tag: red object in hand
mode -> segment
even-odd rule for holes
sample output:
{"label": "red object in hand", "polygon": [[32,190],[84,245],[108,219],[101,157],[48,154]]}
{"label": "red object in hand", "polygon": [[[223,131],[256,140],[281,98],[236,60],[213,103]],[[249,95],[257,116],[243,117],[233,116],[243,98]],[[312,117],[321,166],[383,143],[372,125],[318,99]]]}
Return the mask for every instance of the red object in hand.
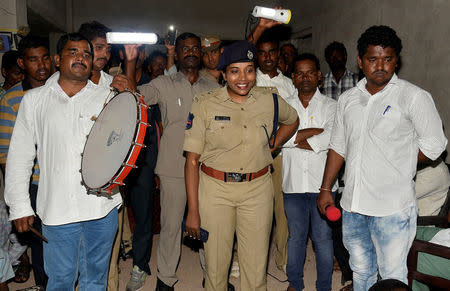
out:
{"label": "red object in hand", "polygon": [[328,206],[326,209],[326,215],[329,221],[336,221],[340,219],[341,215],[341,213],[339,209],[333,206]]}

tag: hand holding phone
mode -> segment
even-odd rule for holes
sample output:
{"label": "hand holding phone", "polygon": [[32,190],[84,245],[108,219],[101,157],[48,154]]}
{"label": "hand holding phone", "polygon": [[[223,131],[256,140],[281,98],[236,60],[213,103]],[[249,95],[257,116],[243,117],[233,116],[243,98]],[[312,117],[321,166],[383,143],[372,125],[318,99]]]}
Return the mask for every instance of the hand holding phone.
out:
{"label": "hand holding phone", "polygon": [[[205,243],[206,243],[209,237],[209,232],[205,230],[202,228],[200,228],[200,240]],[[183,220],[182,224],[181,228],[182,226],[182,232],[186,232],[186,227],[185,220]]]}

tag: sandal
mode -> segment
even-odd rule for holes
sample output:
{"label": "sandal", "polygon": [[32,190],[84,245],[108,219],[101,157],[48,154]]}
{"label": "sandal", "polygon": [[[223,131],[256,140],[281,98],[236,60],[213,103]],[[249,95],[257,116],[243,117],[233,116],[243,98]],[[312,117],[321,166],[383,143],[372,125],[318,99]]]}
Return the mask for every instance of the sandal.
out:
{"label": "sandal", "polygon": [[31,270],[31,265],[29,261],[29,259],[26,253],[24,253],[19,259],[20,263],[17,265],[12,267],[15,274],[14,281],[17,283],[23,283],[27,281],[29,279]]}

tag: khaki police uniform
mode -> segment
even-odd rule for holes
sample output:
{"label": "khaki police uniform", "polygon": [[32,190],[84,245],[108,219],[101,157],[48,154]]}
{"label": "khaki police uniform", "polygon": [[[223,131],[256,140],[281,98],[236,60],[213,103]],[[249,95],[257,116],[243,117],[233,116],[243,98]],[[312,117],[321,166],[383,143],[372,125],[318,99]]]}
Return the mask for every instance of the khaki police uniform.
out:
{"label": "khaki police uniform", "polygon": [[203,69],[199,71],[199,75],[200,75],[207,79],[217,83],[218,81],[214,76],[209,73],[207,69],[203,68]]}
{"label": "khaki police uniform", "polygon": [[161,76],[138,88],[145,97],[146,104],[158,104],[160,108],[163,127],[163,134],[161,139],[155,173],[159,175],[161,184],[161,227],[159,244],[157,253],[158,259],[158,278],[169,286],[173,286],[177,281],[176,272],[181,250],[181,224],[185,210],[186,202],[186,194],[184,178],[184,169],[185,159],[183,155],[184,128],[194,95],[220,87],[217,83],[200,76],[196,82],[192,85],[181,71],[175,74],[167,76]]}
{"label": "khaki police uniform", "polygon": [[[212,177],[200,170],[198,199],[201,222],[201,227],[209,231],[209,238],[205,246],[207,275],[206,280],[206,290],[227,290],[228,272],[231,257],[235,230],[237,235],[241,278],[241,290],[266,290],[266,270],[269,241],[273,212],[273,189],[270,171],[250,181],[233,182],[230,174],[227,182]],[[203,165],[216,170],[231,173],[255,173],[268,167],[272,162],[266,131],[269,136],[272,132],[274,112],[272,92],[270,88],[253,87],[249,93],[248,98],[241,104],[235,102],[229,97],[226,86],[195,97],[192,109],[185,132],[184,150],[200,154],[200,161]],[[279,123],[292,124],[297,120],[297,112],[278,95]]]}

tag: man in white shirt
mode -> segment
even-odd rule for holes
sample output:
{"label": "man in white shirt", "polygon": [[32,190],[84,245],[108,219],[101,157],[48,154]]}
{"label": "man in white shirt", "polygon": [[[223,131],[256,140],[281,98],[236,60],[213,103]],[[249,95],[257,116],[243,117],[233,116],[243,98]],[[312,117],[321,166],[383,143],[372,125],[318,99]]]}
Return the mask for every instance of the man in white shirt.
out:
{"label": "man in white shirt", "polygon": [[437,159],[446,147],[447,141],[442,129],[442,123],[430,94],[422,89],[396,76],[395,70],[402,46],[401,41],[394,30],[386,26],[373,26],[366,30],[358,41],[358,63],[365,76],[355,87],[344,92],[339,98],[326,166],[318,202],[319,209],[324,214],[326,207],[334,204],[331,193],[334,180],[345,159],[346,165],[344,178],[345,186],[341,202],[343,210],[343,241],[350,254],[350,265],[353,271],[353,283],[355,291],[366,291],[376,282],[378,273],[382,279],[394,278],[407,283],[407,273],[406,258],[415,235],[417,213],[413,179],[416,173],[417,164]]}
{"label": "man in white shirt", "polygon": [[[295,61],[292,79],[297,89],[293,95],[285,100],[296,109],[300,121],[298,131],[284,146],[282,151],[283,167],[283,187],[284,204],[289,228],[287,272],[289,284],[287,291],[299,291],[304,289],[303,273],[308,235],[311,225],[311,237],[315,247],[317,275],[316,288],[320,291],[331,290],[331,283],[333,268],[333,244],[331,227],[327,224],[326,218],[319,213],[316,202],[318,197],[326,159],[336,108],[336,101],[320,93],[318,86],[321,75],[319,61],[315,55],[309,54],[300,54]],[[332,190],[337,191],[337,183],[334,183]]]}
{"label": "man in white shirt", "polygon": [[28,231],[34,217],[28,194],[28,187],[33,161],[36,155],[39,161],[41,173],[37,198],[37,213],[42,219],[43,235],[48,239],[48,243],[44,243],[44,254],[45,270],[49,278],[46,290],[72,290],[78,278],[79,290],[105,290],[112,244],[117,230],[117,207],[123,202],[118,194],[107,197],[87,194],[86,188],[82,185],[80,172],[81,156],[85,142],[96,117],[100,112],[109,90],[94,84],[88,79],[91,73],[93,50],[91,43],[80,34],[65,34],[58,42],[55,62],[60,71],[59,77],[49,79],[45,85],[27,92],[22,101],[11,140],[6,175],[5,199],[10,208],[10,216],[19,232]]}
{"label": "man in white shirt", "polygon": [[[259,86],[275,87],[282,98],[285,99],[294,94],[295,90],[292,80],[284,75],[277,67],[280,52],[278,42],[272,39],[269,34],[263,34],[258,40],[256,45],[257,49],[257,57],[258,67],[256,77],[256,85]],[[287,263],[287,251],[288,229],[287,221],[283,204],[281,168],[282,160],[280,155],[274,157],[272,179],[274,187],[274,210],[276,227],[275,230],[275,242],[277,250],[275,261],[279,269],[284,269]]]}

